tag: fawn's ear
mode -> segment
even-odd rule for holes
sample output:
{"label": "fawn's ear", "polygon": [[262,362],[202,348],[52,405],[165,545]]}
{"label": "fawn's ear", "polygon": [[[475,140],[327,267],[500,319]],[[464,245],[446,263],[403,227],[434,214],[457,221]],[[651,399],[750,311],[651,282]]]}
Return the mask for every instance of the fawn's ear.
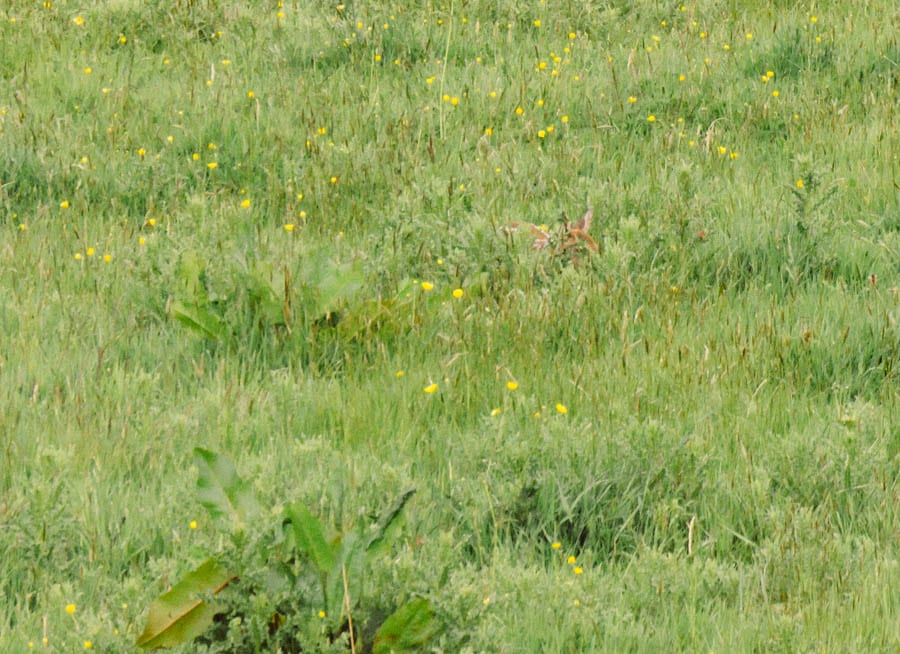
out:
{"label": "fawn's ear", "polygon": [[586,212],[578,222],[569,226],[569,230],[577,230],[585,232],[589,231],[592,223],[593,215],[593,208],[589,206]]}

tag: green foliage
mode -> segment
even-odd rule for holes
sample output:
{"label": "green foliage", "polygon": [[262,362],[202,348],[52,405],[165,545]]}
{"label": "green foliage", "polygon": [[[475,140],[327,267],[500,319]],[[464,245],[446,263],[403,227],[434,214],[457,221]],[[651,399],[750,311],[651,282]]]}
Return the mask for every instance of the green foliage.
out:
{"label": "green foliage", "polygon": [[202,448],[194,448],[194,462],[199,472],[197,482],[197,500],[207,511],[217,528],[224,531],[233,531],[242,530],[252,525],[259,518],[260,508],[258,502],[250,486],[239,477],[232,463],[227,458]]}
{"label": "green foliage", "polygon": [[387,654],[394,653],[398,654],[417,651],[435,635],[434,620],[434,611],[429,600],[422,598],[418,598],[406,604],[399,609],[382,624],[376,635],[373,650],[373,654]]}
{"label": "green foliage", "polygon": [[168,591],[151,604],[145,629],[135,644],[144,649],[169,648],[195,639],[208,629],[215,615],[221,611],[222,605],[205,601],[200,597],[218,595],[229,583],[235,579],[235,575],[227,571],[214,559],[209,559],[193,571],[187,574]]}
{"label": "green foliage", "polygon": [[302,503],[296,503],[285,508],[286,520],[292,525],[295,542],[298,549],[310,558],[320,575],[326,577],[338,561],[332,548],[325,540],[321,525],[317,520]]}
{"label": "green foliage", "polygon": [[[240,478],[228,457],[200,448],[195,448],[195,464],[198,469],[197,498],[218,528],[231,536],[232,548],[215,554],[185,576],[151,604],[145,628],[135,644],[144,649],[160,649],[189,643],[203,636],[212,652],[223,646],[229,651],[258,651],[260,647],[296,652],[328,648],[348,630],[356,630],[351,621],[352,615],[360,616],[361,582],[376,544],[383,543],[414,490],[404,492],[369,530],[361,526],[338,536],[332,543],[326,542],[322,523],[299,501],[284,507],[282,524],[269,531],[259,527],[260,506],[249,484]],[[400,607],[376,632],[375,649],[405,651],[424,644],[435,635],[434,611],[430,601],[421,597]],[[307,597],[305,561],[312,564],[311,574],[321,581],[320,598]],[[236,589],[227,603],[214,599],[233,581]],[[207,633],[214,620],[229,627]],[[329,626],[324,631],[315,629],[318,622]],[[350,634],[354,647],[361,635]],[[317,616],[315,606],[325,607]]]}
{"label": "green foliage", "polygon": [[[341,320],[340,310],[349,305],[355,309],[358,302],[357,297],[365,277],[360,259],[345,263],[336,262],[321,253],[313,253],[277,275],[265,265],[255,262],[248,264],[240,261],[220,271],[217,278],[211,280],[207,263],[195,250],[183,252],[174,276],[168,310],[170,316],[192,331],[212,341],[230,343],[257,332],[271,332],[279,328],[312,330],[319,325],[336,326]],[[223,289],[217,292],[213,286]]]}

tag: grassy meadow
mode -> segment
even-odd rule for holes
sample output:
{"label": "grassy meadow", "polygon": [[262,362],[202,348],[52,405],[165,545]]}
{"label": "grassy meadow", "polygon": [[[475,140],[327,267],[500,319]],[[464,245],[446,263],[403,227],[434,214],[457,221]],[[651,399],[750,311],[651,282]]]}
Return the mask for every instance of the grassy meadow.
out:
{"label": "grassy meadow", "polygon": [[[219,594],[199,595],[220,616],[181,652],[895,652],[900,650],[900,63],[900,13],[890,0],[845,2],[454,0],[434,1],[7,0],[0,11],[0,651],[135,652],[153,601],[206,560],[219,560],[236,578]],[[229,458],[240,477],[233,524],[199,501],[197,446]],[[379,545],[342,567],[329,605],[314,570],[361,537]],[[428,621],[406,623],[392,649],[372,634],[411,599],[427,607]],[[328,551],[303,546],[299,503],[321,523]],[[565,230],[591,206],[596,253]],[[380,538],[388,506],[411,487],[417,490]]]}

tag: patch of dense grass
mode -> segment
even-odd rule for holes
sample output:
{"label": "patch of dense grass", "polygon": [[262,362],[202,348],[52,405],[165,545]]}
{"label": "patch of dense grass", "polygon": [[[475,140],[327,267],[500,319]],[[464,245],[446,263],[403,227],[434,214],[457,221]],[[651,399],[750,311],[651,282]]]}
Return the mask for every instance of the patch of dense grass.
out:
{"label": "patch of dense grass", "polygon": [[[897,615],[900,442],[900,217],[896,129],[898,45],[891,2],[808,10],[795,3],[702,2],[661,8],[657,3],[377,3],[120,2],[87,6],[12,0],[0,13],[0,498],[0,643],[4,649],[132,651],[151,601],[224,544],[194,499],[193,447],[226,453],[274,517],[286,502],[304,501],[334,534],[364,523],[407,487],[418,488],[386,553],[370,567],[353,616],[366,647],[372,626],[412,597],[426,597],[435,608],[439,651],[895,651],[900,644]],[[188,651],[248,651],[269,646],[274,608],[258,593]],[[346,652],[349,632],[326,628],[309,588],[298,586],[287,642]],[[557,245],[588,204],[598,253]],[[552,245],[536,252],[529,229],[505,230],[513,222],[541,225]],[[242,589],[267,578],[253,567]]]}

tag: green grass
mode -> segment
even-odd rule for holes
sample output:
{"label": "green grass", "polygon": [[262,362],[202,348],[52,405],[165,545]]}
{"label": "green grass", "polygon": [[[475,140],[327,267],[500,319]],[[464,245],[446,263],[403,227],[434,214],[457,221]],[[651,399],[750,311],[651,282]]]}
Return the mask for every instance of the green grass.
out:
{"label": "green grass", "polygon": [[[527,2],[284,2],[285,7],[233,0],[83,3],[11,0],[0,13],[0,259],[0,650],[19,651],[132,651],[151,601],[222,543],[193,497],[192,449],[198,445],[228,455],[267,507],[301,499],[329,524],[346,527],[412,485],[418,489],[389,558],[372,570],[361,611],[390,610],[416,594],[432,599],[440,628],[433,647],[448,652],[696,651],[701,652],[892,652],[900,648],[900,562],[900,193],[897,10],[885,0],[810,9],[801,3]],[[555,226],[592,205],[601,252],[570,260],[531,250],[528,237],[502,231],[513,220]],[[178,302],[215,321],[216,338],[206,338],[173,317]]]}

